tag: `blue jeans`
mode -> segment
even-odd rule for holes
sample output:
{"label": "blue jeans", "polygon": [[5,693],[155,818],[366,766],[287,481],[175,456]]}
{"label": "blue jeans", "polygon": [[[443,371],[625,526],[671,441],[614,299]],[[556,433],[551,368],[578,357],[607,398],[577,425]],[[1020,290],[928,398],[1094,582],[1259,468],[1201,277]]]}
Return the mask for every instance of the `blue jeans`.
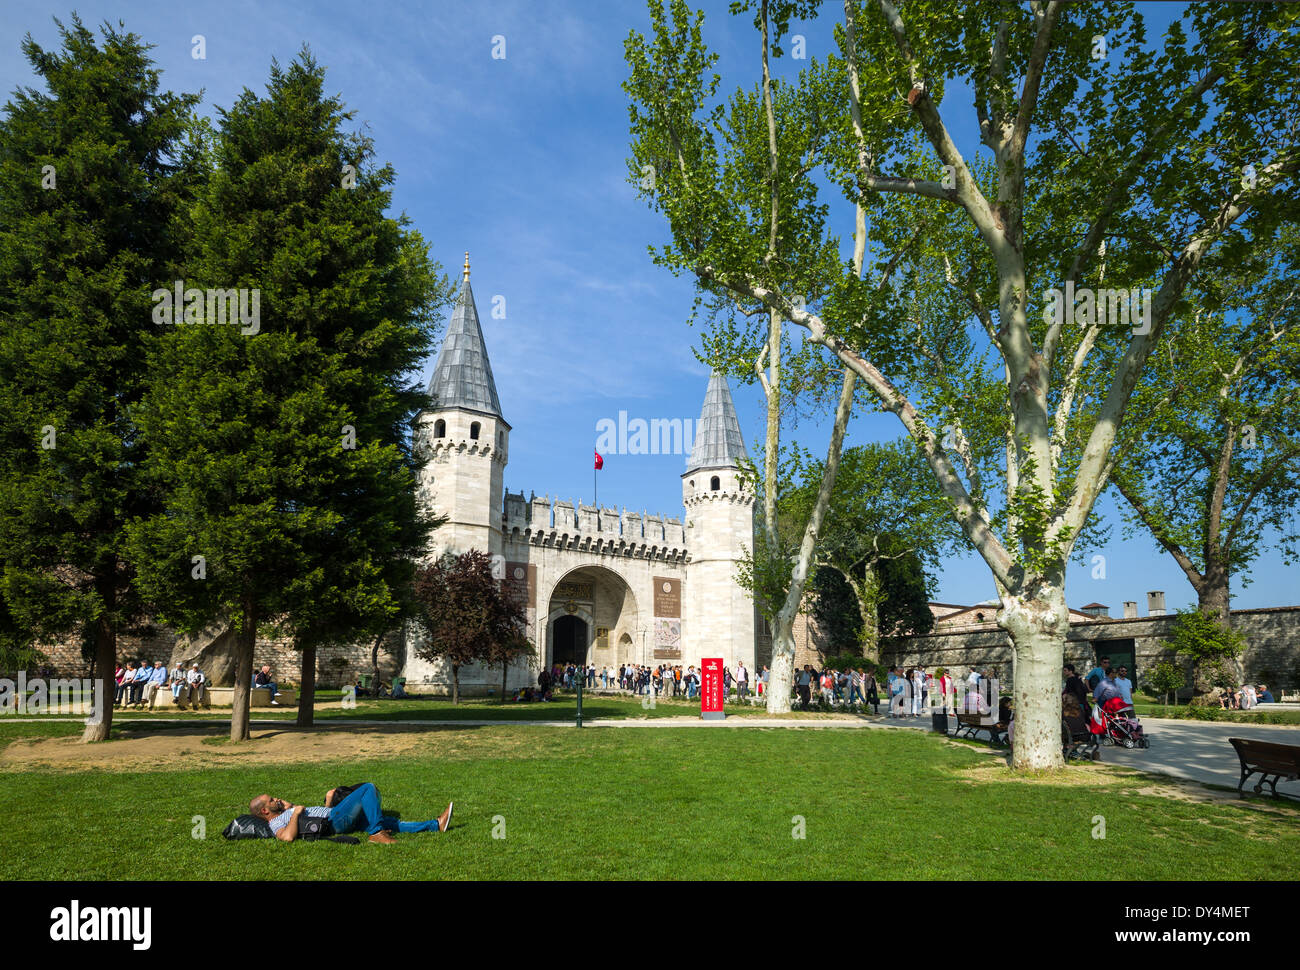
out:
{"label": "blue jeans", "polygon": [[363,830],[372,835],[382,830],[407,833],[430,831],[437,832],[439,828],[437,819],[421,822],[402,822],[382,815],[380,797],[373,784],[367,783],[362,785],[331,810],[329,820],[335,832],[341,834]]}

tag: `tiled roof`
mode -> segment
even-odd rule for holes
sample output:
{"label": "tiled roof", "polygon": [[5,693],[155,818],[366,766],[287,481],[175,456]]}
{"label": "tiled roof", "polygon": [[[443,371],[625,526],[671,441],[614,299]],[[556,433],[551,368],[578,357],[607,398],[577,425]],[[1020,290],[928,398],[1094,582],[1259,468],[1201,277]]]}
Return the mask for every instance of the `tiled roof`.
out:
{"label": "tiled roof", "polygon": [[428,392],[434,399],[432,407],[438,409],[458,407],[485,413],[501,418],[501,408],[469,280],[466,275],[440,353],[429,383]]}
{"label": "tiled roof", "polygon": [[693,450],[687,466],[687,472],[716,468],[740,468],[740,460],[747,456],[732,398],[726,378],[715,370],[710,377],[700,418],[696,427]]}

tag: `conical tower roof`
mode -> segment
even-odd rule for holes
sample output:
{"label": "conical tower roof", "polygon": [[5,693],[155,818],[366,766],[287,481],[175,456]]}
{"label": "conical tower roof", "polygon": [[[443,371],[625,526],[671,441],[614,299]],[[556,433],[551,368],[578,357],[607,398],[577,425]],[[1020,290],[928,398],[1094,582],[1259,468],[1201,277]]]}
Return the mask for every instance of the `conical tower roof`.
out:
{"label": "conical tower roof", "polygon": [[727,379],[715,369],[711,374],[700,418],[697,424],[693,450],[687,468],[687,473],[714,468],[739,468],[741,460],[747,456]]}
{"label": "conical tower roof", "polygon": [[440,353],[429,383],[428,392],[434,399],[432,406],[437,409],[462,408],[502,418],[501,408],[470,284],[467,253],[463,282]]}

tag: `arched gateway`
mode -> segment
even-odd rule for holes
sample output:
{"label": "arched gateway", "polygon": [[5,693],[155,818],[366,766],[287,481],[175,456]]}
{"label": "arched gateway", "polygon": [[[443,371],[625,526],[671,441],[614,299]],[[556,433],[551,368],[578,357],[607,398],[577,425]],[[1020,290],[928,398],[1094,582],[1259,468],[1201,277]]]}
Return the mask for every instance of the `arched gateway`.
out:
{"label": "arched gateway", "polygon": [[[686,520],[508,492],[503,485],[511,429],[503,415],[472,294],[467,257],[462,288],[428,387],[435,404],[415,417],[414,446],[421,465],[416,495],[423,509],[446,517],[446,524],[434,532],[430,556],[477,549],[491,554],[503,579],[527,605],[528,635],[537,652],[532,661],[509,673],[508,688],[534,683],[537,669],[557,662],[698,664],[703,656],[720,656],[730,665],[742,659],[752,669],[766,660],[771,647],[758,642],[756,616],[750,597],[735,582],[736,572],[753,542],[754,497],[740,476],[745,451],[729,389],[721,374],[712,374],[681,486]],[[418,660],[408,639],[405,673],[411,690],[438,689],[451,679],[445,665]],[[501,671],[461,671],[462,688],[500,689]]]}
{"label": "arched gateway", "polygon": [[546,613],[546,649],[544,659],[548,666],[557,663],[595,663],[599,666],[640,660],[631,656],[619,656],[619,652],[632,653],[629,649],[617,650],[620,643],[633,645],[644,640],[647,630],[641,621],[634,592],[626,580],[608,566],[579,566],[564,574],[551,588]]}

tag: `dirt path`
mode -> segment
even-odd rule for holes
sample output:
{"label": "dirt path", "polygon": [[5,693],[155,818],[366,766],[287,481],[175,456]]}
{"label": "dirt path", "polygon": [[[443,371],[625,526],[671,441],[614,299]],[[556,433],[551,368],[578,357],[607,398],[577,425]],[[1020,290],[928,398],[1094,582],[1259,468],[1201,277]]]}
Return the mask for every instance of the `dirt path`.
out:
{"label": "dirt path", "polygon": [[[467,755],[486,746],[486,736],[481,744],[473,737],[480,733],[471,729],[430,729],[426,726],[398,725],[358,727],[347,730],[298,730],[290,726],[253,729],[251,741],[235,744],[228,741],[228,726],[195,726],[157,731],[146,728],[121,730],[122,739],[87,746],[77,736],[14,740],[0,752],[0,771],[18,771],[39,768],[74,771],[110,768],[117,765],[136,771],[173,770],[274,763],[331,761],[428,753]],[[494,731],[493,744],[502,744]]]}

